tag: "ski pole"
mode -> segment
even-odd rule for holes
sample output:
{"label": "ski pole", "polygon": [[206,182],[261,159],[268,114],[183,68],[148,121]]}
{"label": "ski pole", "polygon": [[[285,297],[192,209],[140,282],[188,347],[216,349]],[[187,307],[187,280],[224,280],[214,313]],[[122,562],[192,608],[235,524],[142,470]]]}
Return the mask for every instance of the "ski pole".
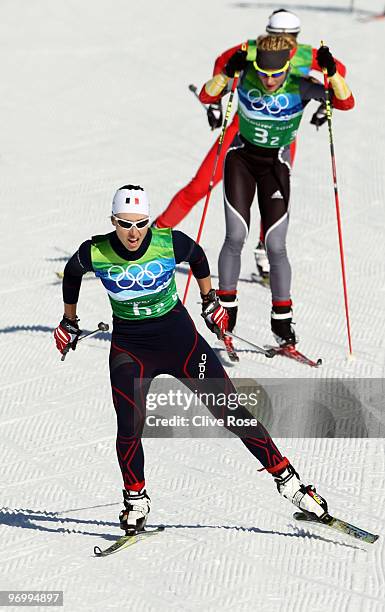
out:
{"label": "ski pole", "polygon": [[199,102],[205,110],[207,113],[207,110],[206,105],[202,102],[201,101],[197,92],[197,88],[194,84],[190,84],[189,86],[189,90],[193,93]]}
{"label": "ski pole", "polygon": [[[219,137],[217,150],[213,168],[204,206],[201,220],[196,241],[199,245],[204,223],[206,216],[212,190],[214,186],[214,180],[220,155],[227,126],[229,118],[231,113],[234,94],[238,83],[239,76],[239,72],[235,72],[233,82],[222,128],[221,133]],[[183,298],[183,304],[185,304],[191,280],[192,274],[191,268],[190,267]]]}
{"label": "ski pole", "polygon": [[99,322],[97,329],[82,336],[78,338],[72,343],[68,343],[65,347],[62,354],[61,361],[64,361],[67,354],[74,344],[75,348],[76,347],[78,342],[95,334],[99,332],[106,332],[110,329],[108,324],[103,322]]}
{"label": "ski pole", "polygon": [[[325,94],[326,98],[326,109],[328,126],[333,177],[338,233],[343,287],[345,309],[347,332],[350,356],[352,356],[352,345],[348,300],[347,284],[346,280],[345,263],[343,243],[341,218],[340,211],[338,186],[337,181],[336,162],[335,157],[333,133],[332,128],[332,115],[329,88],[329,81],[327,69],[323,69]],[[324,41],[321,41],[321,46],[325,46]]]}
{"label": "ski pole", "polygon": [[242,337],[239,336],[228,331],[226,331],[224,335],[238,340],[244,343],[249,345],[255,349],[256,349],[258,353],[260,353],[264,355],[268,358],[272,358],[274,355],[269,350],[259,346]]}

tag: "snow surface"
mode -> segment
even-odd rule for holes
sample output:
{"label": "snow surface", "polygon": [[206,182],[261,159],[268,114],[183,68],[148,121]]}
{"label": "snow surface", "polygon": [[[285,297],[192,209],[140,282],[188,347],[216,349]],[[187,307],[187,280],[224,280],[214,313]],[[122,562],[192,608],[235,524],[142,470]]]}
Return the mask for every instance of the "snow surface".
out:
{"label": "snow surface", "polygon": [[[381,380],[367,411],[362,410],[361,437],[319,438],[290,438],[277,441],[307,482],[314,482],[334,513],[382,536],[373,547],[324,529],[302,527],[292,519],[292,506],[279,497],[269,475],[257,472],[255,464],[238,440],[145,440],[147,484],[153,502],[150,525],[166,524],[167,532],[107,559],[92,556],[93,545],[109,545],[119,534],[117,519],[121,504],[121,479],[114,448],[115,422],[108,381],[108,343],[105,338],[90,339],[62,364],[53,343],[52,332],[62,314],[61,291],[55,273],[83,239],[110,230],[108,215],[112,193],[127,181],[145,184],[157,214],[179,188],[191,177],[213,140],[203,112],[187,88],[190,81],[199,85],[208,77],[217,53],[262,31],[274,2],[86,0],[3,0],[0,25],[2,143],[0,152],[2,249],[0,470],[2,499],[0,513],[0,589],[62,589],[66,610],[128,610],[337,611],[385,610],[384,499],[385,474],[383,438],[383,397]],[[335,113],[333,121],[342,209],[355,360],[348,361],[327,128],[317,131],[308,122],[315,106],[307,109],[301,130],[293,182],[292,213],[288,244],[293,270],[293,297],[301,351],[324,359],[324,366],[317,371],[278,357],[271,361],[246,350],[238,366],[225,365],[230,375],[247,378],[311,378],[320,386],[324,378],[338,378],[342,397],[345,379],[380,379],[384,376],[385,328],[383,317],[385,290],[383,102],[384,21],[360,22],[356,17],[383,10],[383,0],[356,4],[361,12],[349,14],[350,1],[286,0],[280,4],[297,10],[303,22],[301,40],[315,45],[324,37],[337,57],[348,63],[348,80],[358,103],[353,113]],[[239,335],[269,344],[269,293],[261,287],[241,281]],[[91,330],[99,320],[111,320],[107,298],[96,280],[84,280],[79,311],[83,327]],[[224,230],[220,187],[213,193],[203,239],[214,273]],[[257,212],[255,206],[253,230],[243,253],[242,278],[247,280],[254,269],[252,249],[257,239]],[[198,293],[193,286],[187,303],[201,332],[213,343],[199,316]],[[202,209],[201,202],[180,227],[195,236]],[[183,291],[186,274],[179,273],[179,289]],[[331,397],[330,410],[341,397]],[[357,390],[356,406],[363,407]]]}

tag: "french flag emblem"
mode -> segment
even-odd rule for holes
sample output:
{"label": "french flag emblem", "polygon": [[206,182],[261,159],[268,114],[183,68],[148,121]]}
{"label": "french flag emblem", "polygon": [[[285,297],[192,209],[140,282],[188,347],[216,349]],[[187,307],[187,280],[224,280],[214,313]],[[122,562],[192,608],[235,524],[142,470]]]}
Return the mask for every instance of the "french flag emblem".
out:
{"label": "french flag emblem", "polygon": [[[134,205],[139,205],[140,203],[140,201],[138,197],[135,197],[134,200]],[[130,204],[131,199],[132,198],[128,197],[126,199],[126,204]]]}

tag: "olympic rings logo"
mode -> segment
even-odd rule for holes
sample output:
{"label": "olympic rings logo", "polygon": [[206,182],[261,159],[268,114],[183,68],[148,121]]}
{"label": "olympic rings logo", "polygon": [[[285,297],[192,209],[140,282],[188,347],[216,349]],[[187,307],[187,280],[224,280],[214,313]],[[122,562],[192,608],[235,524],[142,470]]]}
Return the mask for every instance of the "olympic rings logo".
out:
{"label": "olympic rings logo", "polygon": [[113,265],[108,270],[108,278],[116,283],[119,288],[124,290],[132,288],[136,283],[143,289],[151,288],[162,274],[164,270],[162,264],[158,261],[153,261],[148,263],[143,267],[142,265],[133,263],[125,268],[119,265]]}
{"label": "olympic rings logo", "polygon": [[277,96],[267,95],[263,95],[259,89],[252,89],[248,92],[247,97],[253,109],[257,111],[267,110],[269,114],[275,115],[288,108],[289,104],[289,98],[284,94],[278,94]]}

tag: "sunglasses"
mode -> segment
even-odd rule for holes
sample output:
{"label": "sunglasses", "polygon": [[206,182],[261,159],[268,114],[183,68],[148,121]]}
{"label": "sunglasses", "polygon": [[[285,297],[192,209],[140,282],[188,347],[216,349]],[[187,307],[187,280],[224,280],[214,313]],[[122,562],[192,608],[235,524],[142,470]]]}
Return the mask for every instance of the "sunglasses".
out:
{"label": "sunglasses", "polygon": [[119,218],[114,215],[112,215],[113,219],[116,221],[119,226],[125,229],[129,230],[133,228],[134,227],[138,230],[143,229],[149,225],[149,218],[142,219],[138,221],[130,221]]}
{"label": "sunglasses", "polygon": [[283,75],[288,69],[290,65],[290,60],[288,60],[284,66],[279,70],[262,70],[258,65],[256,61],[253,62],[254,67],[259,77],[266,77],[277,78]]}

